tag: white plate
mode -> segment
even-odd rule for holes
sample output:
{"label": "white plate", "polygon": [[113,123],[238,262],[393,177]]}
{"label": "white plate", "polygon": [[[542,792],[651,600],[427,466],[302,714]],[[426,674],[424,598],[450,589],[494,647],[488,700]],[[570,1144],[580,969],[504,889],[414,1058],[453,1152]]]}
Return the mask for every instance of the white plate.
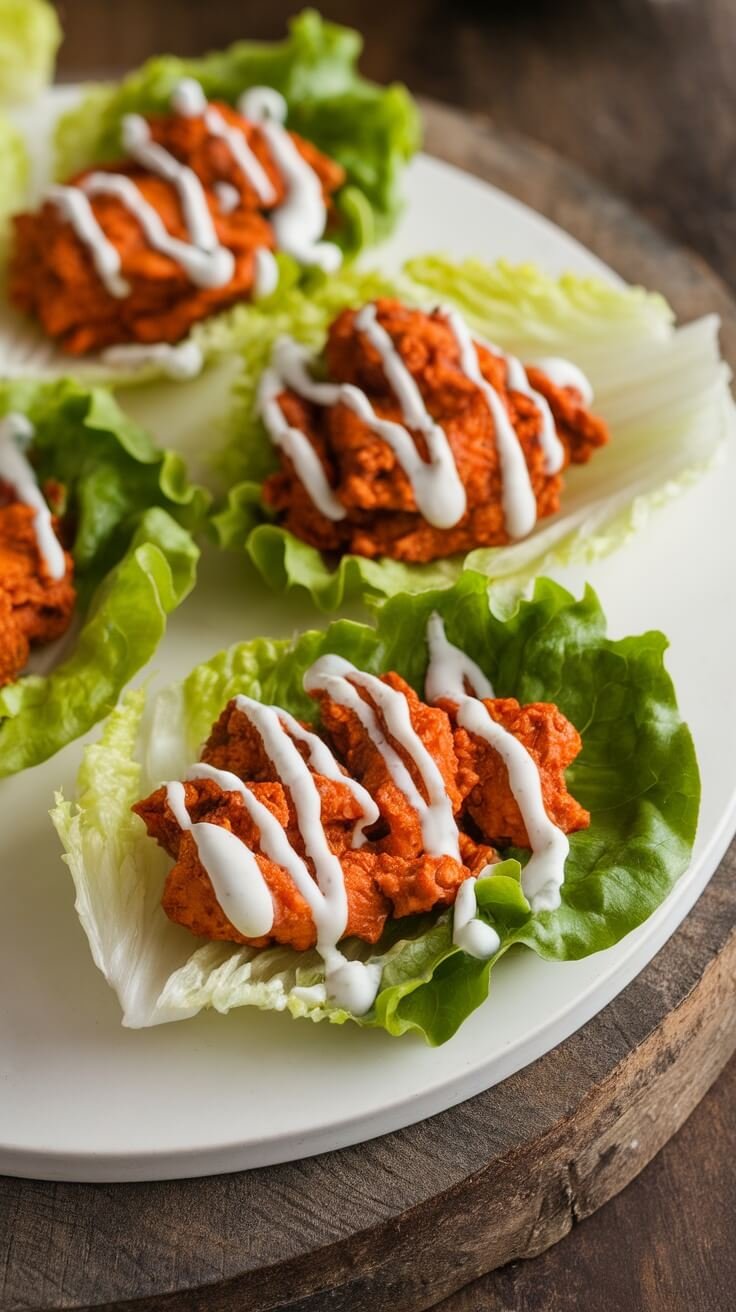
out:
{"label": "white plate", "polygon": [[[692,867],[657,913],[615,948],[577,963],[544,963],[531,952],[511,954],[495,972],[491,997],[444,1047],[433,1051],[411,1036],[398,1042],[381,1033],[295,1022],[286,1016],[242,1011],[136,1032],[121,1029],[116,1000],[96,971],[74,911],[72,887],[45,812],[55,786],[71,790],[82,748],[74,743],[50,763],[1,784],[3,841],[0,865],[0,957],[4,1006],[0,1011],[0,1172],[46,1178],[106,1181],[167,1178],[261,1166],[344,1146],[415,1122],[473,1095],[535,1060],[593,1016],[645,966],[687,913],[718,863],[736,821],[736,684],[733,677],[736,622],[731,569],[736,553],[736,467],[733,459],[657,515],[632,544],[586,571],[561,571],[560,580],[578,591],[586,574],[602,596],[613,637],[661,626],[673,641],[668,663],[697,743],[703,778],[701,823]],[[419,158],[408,174],[409,205],[399,232],[383,253],[387,262],[427,249],[533,261],[550,271],[603,272],[599,260],[541,217],[494,189],[429,158]],[[260,634],[282,635],[320,620],[307,602],[268,596],[239,560],[210,555],[204,560],[198,589],[171,621],[167,637],[153,664],[157,681],[170,681],[227,643]],[[212,395],[223,387],[218,371],[172,404],[172,387],[147,388],[125,400],[153,423],[159,437],[193,449],[202,442],[192,395]]]}

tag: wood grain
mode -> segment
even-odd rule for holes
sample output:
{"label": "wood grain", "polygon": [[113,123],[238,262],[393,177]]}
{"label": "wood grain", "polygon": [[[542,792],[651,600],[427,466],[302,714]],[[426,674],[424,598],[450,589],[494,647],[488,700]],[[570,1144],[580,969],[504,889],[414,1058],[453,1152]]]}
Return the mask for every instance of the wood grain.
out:
{"label": "wood grain", "polygon": [[[682,927],[639,978],[597,1018],[555,1051],[500,1086],[427,1122],[362,1146],[277,1168],[225,1177],[137,1186],[79,1186],[8,1180],[0,1181],[0,1309],[118,1306],[132,1298],[140,1312],[197,1310],[323,1312],[380,1312],[381,1308],[420,1312],[502,1263],[543,1252],[630,1182],[686,1119],[736,1046],[736,846]],[[706,268],[661,239],[627,209],[569,167],[524,140],[496,134],[447,110],[427,106],[428,137],[436,151],[503,185],[558,219],[628,276],[662,287],[685,318],[720,304],[730,351],[736,344],[736,310],[722,284]]]}

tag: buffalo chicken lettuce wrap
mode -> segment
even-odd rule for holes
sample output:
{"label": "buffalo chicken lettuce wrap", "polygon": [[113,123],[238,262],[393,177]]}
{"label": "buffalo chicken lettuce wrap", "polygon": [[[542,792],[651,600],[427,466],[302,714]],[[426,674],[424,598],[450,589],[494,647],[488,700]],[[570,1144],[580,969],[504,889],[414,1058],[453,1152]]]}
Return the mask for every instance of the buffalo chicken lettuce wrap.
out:
{"label": "buffalo chicken lettuce wrap", "polygon": [[533,597],[502,619],[489,604],[487,579],[468,570],[453,588],[386,602],[372,626],[343,621],[289,641],[256,640],[225,651],[146,705],[144,692],[131,693],[111,717],[101,741],[87,750],[75,803],[58,796],[53,816],[77,890],[77,907],[97,964],[119,995],[126,1024],[137,1027],[245,1005],[338,1023],[350,1020],[399,1035],[414,1029],[433,1045],[447,1039],[487,995],[491,970],[514,943],[553,961],[578,958],[611,945],[650,915],[688,864],[698,816],[699,780],[693,746],[663,664],[664,638],[656,632],[612,642],[596,597],[588,590],[580,601],[551,581],[538,581]]}
{"label": "buffalo chicken lettuce wrap", "polygon": [[666,303],[657,295],[588,278],[552,278],[533,269],[425,257],[410,262],[397,278],[351,270],[322,280],[306,298],[297,287],[283,292],[252,317],[222,465],[232,486],[214,521],[222,545],[245,550],[272,588],[306,588],[320,607],[331,610],[353,595],[371,598],[451,583],[465,565],[517,587],[549,564],[596,557],[624,540],[653,506],[671,497],[707,466],[734,423],[728,369],[719,357],[715,317],[676,329]]}
{"label": "buffalo chicken lettuce wrap", "polygon": [[197,374],[207,352],[231,345],[243,316],[222,314],[254,299],[270,298],[280,281],[279,255],[290,271],[338,270],[343,260],[389,229],[399,208],[398,181],[401,169],[416,147],[419,131],[414,105],[402,87],[379,88],[355,71],[361,44],[356,32],[325,22],[311,10],[294,19],[288,40],[274,44],[241,42],[222,52],[187,62],[166,56],[151,60],[117,86],[96,88],[58,126],[57,180],[45,190],[37,209],[17,215],[9,272],[10,297],[64,354],[87,357],[120,377],[158,371],[180,378]]}

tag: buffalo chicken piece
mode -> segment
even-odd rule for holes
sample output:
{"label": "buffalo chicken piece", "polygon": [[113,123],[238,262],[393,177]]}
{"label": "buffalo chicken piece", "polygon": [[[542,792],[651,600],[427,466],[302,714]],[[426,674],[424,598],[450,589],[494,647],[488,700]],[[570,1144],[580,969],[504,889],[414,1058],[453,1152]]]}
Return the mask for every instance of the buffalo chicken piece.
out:
{"label": "buffalo chicken piece", "polygon": [[[427,706],[396,673],[388,673],[381,682],[406,699],[412,726],[441,772],[458,825],[460,859],[425,852],[419,816],[392,779],[382,757],[354,712],[337,704],[324,692],[317,693],[323,736],[348,776],[361,783],[377,804],[381,816],[365,833],[363,845],[353,847],[354,828],[364,813],[349,784],[311,772],[320,797],[322,826],[331,852],[340,859],[347,894],[348,916],[345,934],[372,944],[378,940],[388,919],[414,915],[452,904],[462,883],[500,859],[497,847],[501,842],[529,845],[500,756],[453,725],[453,705]],[[274,917],[269,934],[249,939],[234,927],[219,904],[190,829],[182,830],[163,786],[133,807],[149,833],[175,861],[166,881],[162,904],[167,916],[197,935],[260,947],[275,943],[303,950],[315,946],[316,932],[311,911],[287,870],[264,855],[259,831],[238,792],[225,790],[212,778],[198,778],[184,783],[184,802],[192,824],[204,821],[230,829],[254,854],[273,901]],[[234,699],[224,708],[203,749],[203,759],[209,766],[235,774],[274,816],[315,879],[317,874],[307,853],[289,788],[279,777],[259,732]],[[536,704],[523,708],[510,698],[486,702],[491,714],[525,744],[540,770],[544,800],[551,819],[567,831],[587,825],[588,815],[565,790],[564,769],[581,750],[578,733],[554,706]],[[415,763],[391,736],[370,691],[353,684],[378,716],[379,728],[402,758],[424,798],[427,791]],[[293,735],[292,740],[309,766],[307,748]]]}
{"label": "buffalo chicken piece", "polygon": [[[441,309],[428,314],[387,299],[376,301],[378,320],[418,387],[426,409],[446,435],[466,494],[467,508],[461,519],[450,528],[435,528],[418,510],[412,483],[390,446],[342,401],[330,406],[314,405],[287,388],[278,399],[289,425],[304,432],[317,452],[337,498],[347,513],[343,519],[330,519],[317,510],[288,457],[280,452],[280,471],[270,476],[264,486],[264,501],[294,535],[321,550],[372,557],[386,556],[418,564],[484,546],[509,543],[502,498],[503,479],[493,416],[479,386],[461,370],[458,344]],[[506,359],[484,346],[477,345],[480,373],[496,389],[521,444],[540,519],[559,510],[563,471],[549,474],[541,440],[542,416],[533,398],[510,387]],[[401,409],[376,347],[356,327],[356,310],[344,310],[330,327],[325,353],[327,380],[361,388],[380,418],[402,423]],[[564,452],[564,465],[584,462],[609,439],[604,422],[587,411],[580,394],[571,387],[557,387],[539,369],[529,369],[529,383],[547,399]],[[411,433],[421,455],[427,457],[426,440],[420,432]]]}
{"label": "buffalo chicken piece", "polygon": [[32,646],[50,643],[61,636],[69,626],[75,603],[72,557],[65,552],[66,574],[58,581],[49,578],[38,544],[34,524],[35,512],[31,507],[16,500],[12,487],[0,480],[0,686],[13,681],[25,667]]}

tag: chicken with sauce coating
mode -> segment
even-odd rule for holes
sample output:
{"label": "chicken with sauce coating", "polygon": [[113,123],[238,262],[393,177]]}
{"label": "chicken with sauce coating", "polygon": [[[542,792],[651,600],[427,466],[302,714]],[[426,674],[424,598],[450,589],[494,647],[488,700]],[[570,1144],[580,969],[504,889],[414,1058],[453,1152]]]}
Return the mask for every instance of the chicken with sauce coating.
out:
{"label": "chicken with sauce coating", "polygon": [[[265,481],[263,499],[285,528],[320,551],[423,563],[480,547],[502,545],[529,532],[536,521],[559,510],[564,470],[572,463],[584,463],[609,439],[604,422],[589,411],[573,371],[558,384],[540,368],[522,369],[518,361],[468,337],[459,317],[440,308],[427,313],[390,299],[379,299],[374,306],[344,310],[330,326],[324,354],[324,369],[335,394],[331,404],[295,384],[294,371],[287,369],[276,401],[287,424],[303,436],[317,455],[335,507],[320,506],[309,480],[306,458],[300,463],[280,438],[271,412],[261,411],[279,451],[280,470]],[[442,514],[435,515],[421,495],[433,477]],[[445,522],[453,477],[458,481],[458,512],[453,522]],[[410,439],[412,464],[420,463],[415,475],[400,450],[401,441]],[[405,432],[393,441],[386,423]],[[475,362],[463,358],[466,343],[475,354]],[[429,430],[440,456],[431,452]]]}
{"label": "chicken with sauce coating", "polygon": [[[283,718],[279,728],[295,745],[318,793],[320,820],[330,853],[339,858],[348,903],[344,935],[375,944],[388,921],[453,905],[460,885],[500,859],[497,848],[501,839],[528,846],[502,759],[488,744],[479,745],[454,724],[452,703],[428,706],[399,675],[391,673],[350,684],[372,716],[366,722],[327,689],[312,688],[319,707],[322,741],[333,750],[337,766],[335,779],[315,773],[308,749]],[[265,853],[263,837],[238,792],[226,786],[227,774],[222,785],[214,778],[191,777],[182,787],[190,828],[183,829],[166,786],[134,806],[149,833],[176,862],[167,877],[162,903],[167,916],[198,935],[261,947],[276,943],[302,950],[315,946],[317,932],[310,907],[287,870]],[[232,774],[269,810],[315,881],[317,873],[292,784],[277,770],[265,736],[236,698],[224,708],[201,753],[207,768]],[[551,816],[565,831],[586,825],[589,817],[566,791],[563,772],[581,747],[577,732],[554,705],[522,707],[507,698],[483,703],[527,748],[539,769],[543,794]],[[268,934],[253,937],[241,932],[226,918],[190,827],[204,821],[231,830],[254,855],[273,902],[273,922]],[[420,799],[430,802],[421,752],[425,749],[439,773],[456,841],[456,855],[427,850],[420,811],[410,802],[411,789],[392,760],[398,757]],[[359,795],[348,785],[351,779],[366,789],[378,812],[356,844],[357,825],[364,814]],[[388,716],[380,686],[391,694],[401,714],[398,721]],[[417,735],[414,754],[406,749],[407,733]],[[397,737],[396,723],[412,726]]]}

